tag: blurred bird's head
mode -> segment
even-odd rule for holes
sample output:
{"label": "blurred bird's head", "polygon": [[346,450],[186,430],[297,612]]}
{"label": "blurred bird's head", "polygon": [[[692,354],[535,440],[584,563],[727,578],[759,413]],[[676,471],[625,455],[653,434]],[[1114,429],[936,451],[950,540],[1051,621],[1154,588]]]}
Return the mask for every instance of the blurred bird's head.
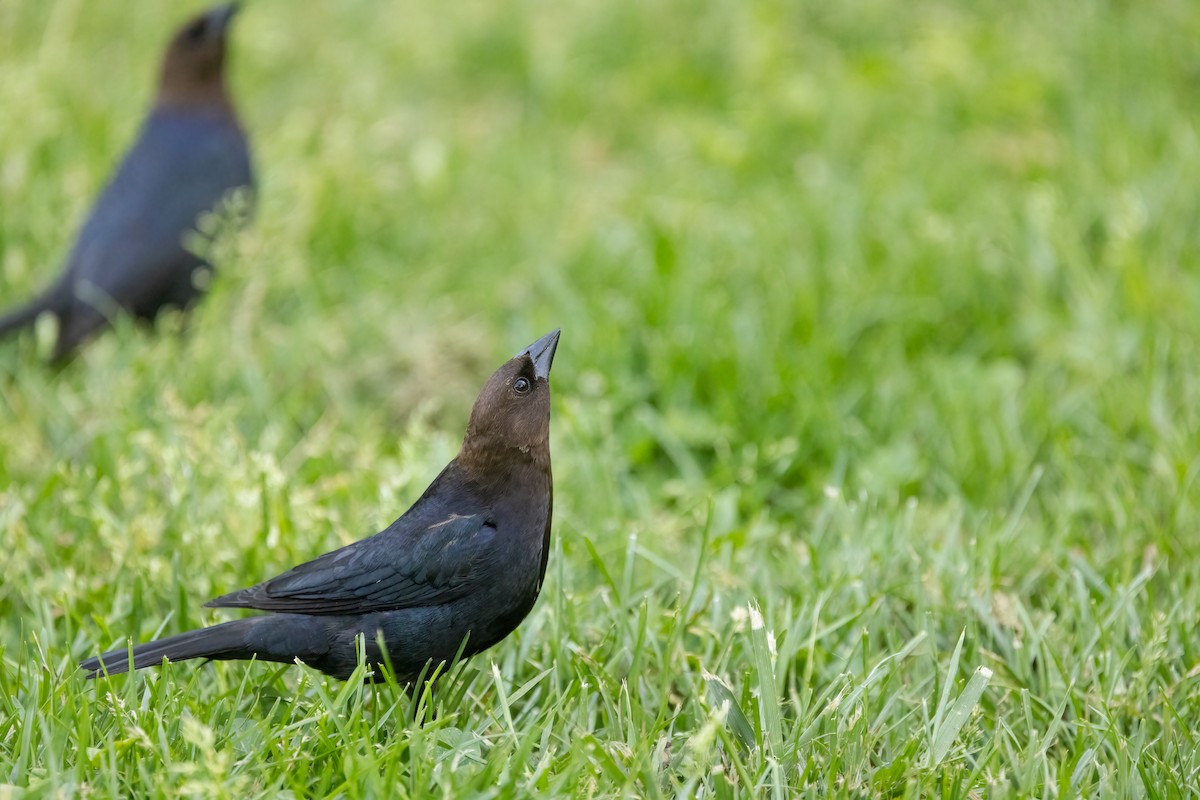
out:
{"label": "blurred bird's head", "polygon": [[224,96],[223,72],[230,24],[239,7],[236,2],[209,9],[188,22],[177,31],[168,48],[163,64],[159,98],[168,102],[201,102],[210,95]]}
{"label": "blurred bird's head", "polygon": [[518,453],[549,464],[550,371],[561,331],[554,330],[523,350],[493,373],[479,395],[472,410],[462,454],[470,460],[472,456],[484,461],[513,458]]}

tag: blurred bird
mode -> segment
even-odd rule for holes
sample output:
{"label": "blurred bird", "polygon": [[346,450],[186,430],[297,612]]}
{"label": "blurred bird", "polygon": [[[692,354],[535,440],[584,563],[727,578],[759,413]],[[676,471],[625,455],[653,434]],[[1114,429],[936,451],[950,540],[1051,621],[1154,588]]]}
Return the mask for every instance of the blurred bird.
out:
{"label": "blurred bird", "polygon": [[57,282],[35,300],[0,319],[0,337],[32,324],[41,313],[50,312],[58,318],[59,328],[52,360],[63,361],[121,311],[151,321],[165,306],[188,308],[200,297],[212,264],[184,248],[184,239],[203,213],[213,210],[235,189],[251,186],[253,179],[248,145],[225,85],[224,70],[229,25],[238,7],[232,4],[214,8],[189,21],[173,38],[166,52],[156,101],[133,146],[91,210]]}
{"label": "blurred bird", "polygon": [[[496,644],[515,629],[533,607],[542,585],[549,553],[552,505],[552,480],[549,445],[550,388],[549,375],[559,336],[555,329],[500,367],[490,378],[474,404],[460,451],[405,514],[379,533],[329,553],[257,585],[215,599],[206,606],[256,609],[274,613],[235,620],[133,647],[133,670],[196,657],[217,660],[251,659],[285,663],[299,661],[339,679],[346,679],[357,666],[356,637],[363,636],[366,658],[374,668],[384,663],[384,650],[399,682],[414,681],[426,666],[451,661],[460,650],[465,658]],[[129,651],[117,649],[81,662],[89,678],[130,671]]]}

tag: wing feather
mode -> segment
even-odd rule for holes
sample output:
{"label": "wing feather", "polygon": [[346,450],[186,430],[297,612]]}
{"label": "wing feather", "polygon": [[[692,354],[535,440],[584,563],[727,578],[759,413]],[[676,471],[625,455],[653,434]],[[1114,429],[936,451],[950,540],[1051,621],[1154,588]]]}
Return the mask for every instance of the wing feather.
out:
{"label": "wing feather", "polygon": [[466,516],[453,515],[414,534],[396,529],[396,524],[383,532],[320,557],[255,586],[214,599],[206,606],[252,608],[267,611],[327,615],[361,614],[448,603],[467,594],[472,588],[479,556],[488,550],[495,538],[495,526],[481,514]]}

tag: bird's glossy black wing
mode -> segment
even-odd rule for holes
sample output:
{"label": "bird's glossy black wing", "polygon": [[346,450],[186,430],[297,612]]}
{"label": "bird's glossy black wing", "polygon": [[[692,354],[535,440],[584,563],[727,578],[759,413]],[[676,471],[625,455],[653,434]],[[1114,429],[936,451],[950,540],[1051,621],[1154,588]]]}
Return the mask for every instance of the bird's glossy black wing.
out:
{"label": "bird's glossy black wing", "polygon": [[325,615],[361,614],[448,603],[470,592],[480,558],[487,558],[496,534],[495,526],[482,514],[466,516],[453,515],[415,534],[401,535],[390,529],[310,561],[263,583],[210,601],[206,606],[252,608],[267,611]]}

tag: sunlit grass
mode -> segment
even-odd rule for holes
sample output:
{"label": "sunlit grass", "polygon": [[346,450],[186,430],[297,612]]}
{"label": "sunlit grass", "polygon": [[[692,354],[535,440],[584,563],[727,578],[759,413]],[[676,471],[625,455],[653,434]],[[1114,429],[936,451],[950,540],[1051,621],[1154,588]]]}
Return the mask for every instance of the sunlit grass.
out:
{"label": "sunlit grass", "polygon": [[[1142,7],[1108,3],[636,3],[285,3],[255,0],[237,23],[232,81],[254,142],[262,188],[255,224],[226,249],[213,292],[181,335],[154,336],[124,324],[60,373],[41,365],[37,336],[0,343],[0,741],[0,788],[98,797],[467,796],[1180,796],[1197,785],[1200,486],[1200,133],[1196,121],[1200,6],[1179,0]],[[73,665],[97,650],[226,618],[200,604],[383,527],[409,505],[456,450],[473,396],[496,364],[555,325],[564,328],[554,372],[555,539],[546,586],[535,610],[513,637],[455,670],[431,692],[330,681],[300,666],[192,663],[86,684]],[[0,300],[15,304],[51,279],[87,206],[138,126],[166,36],[185,9],[60,1],[0,3]]]}

